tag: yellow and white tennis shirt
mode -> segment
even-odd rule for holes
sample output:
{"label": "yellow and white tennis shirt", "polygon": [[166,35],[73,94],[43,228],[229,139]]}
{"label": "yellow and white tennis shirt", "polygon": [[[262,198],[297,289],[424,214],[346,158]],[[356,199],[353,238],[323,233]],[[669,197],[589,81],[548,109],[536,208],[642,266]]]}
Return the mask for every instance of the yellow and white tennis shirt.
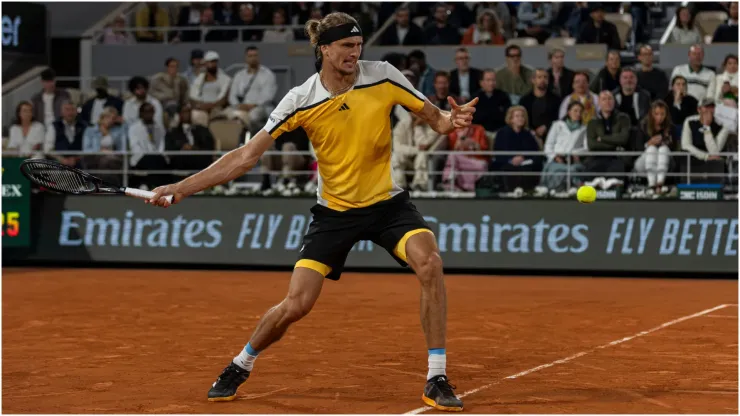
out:
{"label": "yellow and white tennis shirt", "polygon": [[321,83],[318,73],[311,76],[303,85],[293,88],[282,100],[270,116],[264,128],[274,139],[287,132],[300,128],[304,129],[314,148],[318,162],[319,185],[317,195],[319,204],[338,211],[368,206],[389,199],[404,191],[392,181],[391,152],[392,142],[390,116],[395,105],[401,105],[414,112],[422,111],[426,97],[411,85],[403,74],[387,62],[371,61],[358,61],[359,77],[353,89],[333,99]]}

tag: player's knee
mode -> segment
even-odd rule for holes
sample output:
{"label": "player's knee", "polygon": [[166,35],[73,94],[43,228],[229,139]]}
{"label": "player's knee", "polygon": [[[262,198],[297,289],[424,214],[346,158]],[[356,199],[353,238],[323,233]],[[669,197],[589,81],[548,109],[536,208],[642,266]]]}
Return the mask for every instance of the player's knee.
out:
{"label": "player's knee", "polygon": [[285,300],[284,305],[285,305],[284,312],[284,320],[290,323],[296,322],[306,316],[311,310],[313,306],[313,302],[311,302],[304,300],[299,297],[290,297]]}
{"label": "player's knee", "polygon": [[442,278],[443,270],[443,263],[439,253],[432,251],[422,257],[417,266],[417,274],[421,283],[424,284],[430,284],[435,283],[438,279]]}

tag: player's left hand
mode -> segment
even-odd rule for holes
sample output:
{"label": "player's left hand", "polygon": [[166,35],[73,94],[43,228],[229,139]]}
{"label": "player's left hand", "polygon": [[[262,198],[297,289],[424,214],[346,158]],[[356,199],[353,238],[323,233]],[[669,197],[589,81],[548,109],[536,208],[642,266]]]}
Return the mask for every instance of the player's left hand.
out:
{"label": "player's left hand", "polygon": [[452,123],[455,128],[461,128],[470,126],[472,123],[473,115],[476,110],[475,105],[479,102],[477,97],[467,103],[459,106],[452,97],[448,97],[448,103],[450,104],[451,112],[451,119]]}

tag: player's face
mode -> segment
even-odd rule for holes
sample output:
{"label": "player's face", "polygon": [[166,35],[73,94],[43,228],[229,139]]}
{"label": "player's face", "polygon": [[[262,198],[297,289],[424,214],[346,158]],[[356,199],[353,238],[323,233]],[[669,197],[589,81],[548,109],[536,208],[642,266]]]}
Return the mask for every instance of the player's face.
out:
{"label": "player's face", "polygon": [[357,62],[362,51],[362,46],[363,40],[361,36],[356,36],[336,41],[326,47],[328,61],[334,69],[344,75],[352,75],[355,71]]}

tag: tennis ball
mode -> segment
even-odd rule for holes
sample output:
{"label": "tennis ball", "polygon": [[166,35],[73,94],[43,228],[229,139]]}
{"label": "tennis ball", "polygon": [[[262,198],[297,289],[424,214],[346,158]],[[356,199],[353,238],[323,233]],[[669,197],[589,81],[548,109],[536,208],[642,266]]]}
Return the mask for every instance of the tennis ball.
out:
{"label": "tennis ball", "polygon": [[595,188],[591,186],[581,186],[578,190],[577,194],[577,198],[579,202],[584,203],[591,203],[595,201],[597,194]]}

